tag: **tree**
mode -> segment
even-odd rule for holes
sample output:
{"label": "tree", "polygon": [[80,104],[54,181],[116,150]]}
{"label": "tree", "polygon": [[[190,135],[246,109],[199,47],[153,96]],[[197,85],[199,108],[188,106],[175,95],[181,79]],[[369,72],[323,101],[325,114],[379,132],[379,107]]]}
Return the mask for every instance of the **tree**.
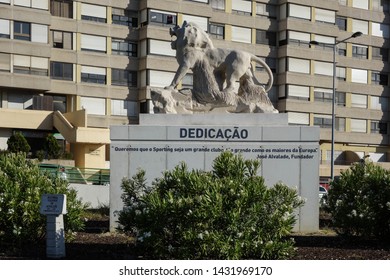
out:
{"label": "tree", "polygon": [[9,152],[14,153],[20,152],[24,153],[28,153],[29,152],[31,148],[27,141],[21,132],[15,132],[7,141],[8,148],[7,149]]}
{"label": "tree", "polygon": [[56,159],[60,157],[61,153],[61,148],[53,134],[49,134],[46,138],[45,140],[45,144],[48,158],[51,159]]}
{"label": "tree", "polygon": [[69,232],[76,231],[82,229],[84,225],[81,215],[87,206],[77,199],[75,190],[68,189],[68,183],[60,178],[55,178],[47,174],[42,173],[38,166],[33,162],[26,159],[25,154],[19,153],[0,153],[0,242],[9,243],[15,245],[22,245],[26,242],[37,242],[45,235],[46,219],[39,211],[41,195],[46,193],[51,194],[67,194],[67,213],[64,217],[65,229]]}

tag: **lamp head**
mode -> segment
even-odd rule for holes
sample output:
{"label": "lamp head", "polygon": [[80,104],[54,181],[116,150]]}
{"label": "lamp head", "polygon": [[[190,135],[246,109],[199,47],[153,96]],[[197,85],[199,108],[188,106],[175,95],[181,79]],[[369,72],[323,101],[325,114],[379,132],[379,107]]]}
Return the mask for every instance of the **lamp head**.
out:
{"label": "lamp head", "polygon": [[359,31],[354,33],[353,33],[351,37],[354,38],[362,36],[363,34],[363,33]]}

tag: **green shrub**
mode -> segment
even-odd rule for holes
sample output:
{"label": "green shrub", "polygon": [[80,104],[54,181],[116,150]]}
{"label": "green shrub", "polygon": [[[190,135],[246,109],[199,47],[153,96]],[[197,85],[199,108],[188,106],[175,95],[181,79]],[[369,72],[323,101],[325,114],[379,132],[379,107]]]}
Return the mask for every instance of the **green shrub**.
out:
{"label": "green shrub", "polygon": [[47,153],[48,160],[49,159],[58,159],[61,155],[61,148],[57,140],[53,135],[54,134],[50,134],[46,137],[45,142],[45,146]]}
{"label": "green shrub", "polygon": [[154,181],[152,187],[148,187],[145,182],[145,171],[140,171],[131,179],[124,179],[122,184],[124,208],[119,214],[120,230],[134,234],[137,238],[136,246],[146,258],[171,259],[286,259],[294,252],[293,240],[286,237],[291,231],[296,220],[293,212],[303,204],[296,191],[281,183],[277,184],[272,188],[267,188],[262,177],[256,175],[260,165],[258,161],[245,160],[239,155],[234,155],[229,152],[224,152],[214,160],[212,171],[208,172],[196,170],[189,171],[187,166],[183,163],[172,170],[164,173],[163,177]]}
{"label": "green shrub", "polygon": [[363,164],[354,164],[352,167],[341,174],[340,178],[332,182],[327,199],[327,210],[331,215],[333,219],[333,223],[339,234],[351,236],[353,235],[367,237],[376,237],[384,240],[390,238],[390,171],[386,170],[381,167],[370,162]]}
{"label": "green shrub", "polygon": [[30,150],[31,148],[26,139],[21,132],[15,132],[7,141],[7,146],[8,146],[7,150],[12,153],[16,153],[20,152],[25,153],[27,154]]}
{"label": "green shrub", "polygon": [[36,157],[40,163],[41,162],[44,160],[45,156],[45,151],[43,150],[40,150],[36,151]]}
{"label": "green shrub", "polygon": [[65,229],[68,233],[82,229],[84,224],[81,218],[81,214],[84,210],[86,206],[76,199],[76,191],[67,189],[67,182],[58,178],[53,178],[48,175],[42,174],[37,165],[31,161],[26,160],[25,154],[4,153],[0,155],[0,242],[22,245],[26,242],[37,242],[45,235],[46,217],[39,212],[40,206],[41,195],[47,193],[54,194],[58,193],[67,195],[67,209],[68,213],[64,216]]}

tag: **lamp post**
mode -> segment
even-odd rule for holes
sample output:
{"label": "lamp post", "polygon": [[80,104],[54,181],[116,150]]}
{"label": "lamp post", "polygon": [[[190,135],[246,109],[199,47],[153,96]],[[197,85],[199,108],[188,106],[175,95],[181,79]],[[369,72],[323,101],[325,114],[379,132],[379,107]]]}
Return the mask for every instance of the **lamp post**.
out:
{"label": "lamp post", "polygon": [[[340,41],[335,41],[335,43],[333,44],[328,44],[326,45],[331,45],[333,48],[333,73],[332,94],[332,109],[331,116],[332,114],[331,131],[331,179],[333,182],[334,178],[334,160],[335,132],[335,105],[336,97],[335,99],[336,91],[336,57],[337,45],[346,41],[352,38],[360,37],[363,33],[359,31],[354,33],[350,36]],[[309,44],[312,45],[319,45],[318,41],[310,41]]]}

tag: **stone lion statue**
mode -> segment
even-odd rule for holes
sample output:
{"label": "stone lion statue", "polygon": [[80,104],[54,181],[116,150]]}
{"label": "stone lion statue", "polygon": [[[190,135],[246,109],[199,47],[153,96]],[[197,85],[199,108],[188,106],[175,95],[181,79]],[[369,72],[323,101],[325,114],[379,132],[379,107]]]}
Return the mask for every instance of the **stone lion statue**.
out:
{"label": "stone lion statue", "polygon": [[175,89],[178,84],[187,73],[189,69],[193,70],[198,63],[207,63],[212,69],[213,75],[219,90],[225,94],[229,94],[234,90],[234,86],[237,81],[241,82],[244,80],[254,84],[254,80],[258,85],[260,84],[255,77],[252,61],[263,66],[268,74],[269,78],[265,93],[269,91],[273,83],[273,76],[272,72],[268,66],[264,61],[252,54],[244,51],[231,49],[219,48],[215,48],[207,33],[194,23],[184,21],[181,27],[177,26],[169,30],[171,36],[176,36],[176,40],[171,42],[171,47],[176,50],[176,56],[179,66],[177,71],[170,85],[164,89]]}
{"label": "stone lion statue", "polygon": [[[184,22],[181,27],[177,25],[169,30],[171,36],[175,36],[177,40],[171,41],[171,47],[176,50],[176,56],[179,66],[170,85],[164,88],[150,88],[150,95],[153,102],[153,113],[180,114],[217,113],[278,113],[266,93],[271,89],[273,81],[273,74],[266,63],[254,55],[244,51],[220,48],[215,48],[207,33],[194,23]],[[254,74],[254,63],[262,65],[269,76],[268,83],[265,87],[258,82]],[[177,86],[190,69],[193,75],[193,88],[176,91]],[[236,82],[239,82],[239,89],[235,89]]]}

